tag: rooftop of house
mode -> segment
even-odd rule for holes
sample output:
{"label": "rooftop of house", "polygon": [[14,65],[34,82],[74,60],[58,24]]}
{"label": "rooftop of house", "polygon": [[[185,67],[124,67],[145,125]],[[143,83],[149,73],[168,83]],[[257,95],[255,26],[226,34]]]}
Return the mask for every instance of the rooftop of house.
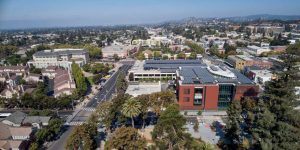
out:
{"label": "rooftop of house", "polygon": [[4,140],[11,139],[12,136],[29,136],[32,132],[32,128],[30,127],[13,127],[5,124],[1,122],[0,123],[0,140]]}
{"label": "rooftop of house", "polygon": [[48,123],[51,117],[45,116],[26,116],[28,115],[24,113],[19,111],[17,111],[13,113],[9,116],[2,120],[7,120],[13,123],[21,125],[21,124],[32,123]]}
{"label": "rooftop of house", "polygon": [[5,71],[12,70],[19,71],[20,70],[24,70],[28,69],[28,66],[24,66],[18,65],[20,66],[0,66],[0,71],[4,71],[5,69]]}
{"label": "rooftop of house", "polygon": [[28,115],[24,113],[19,111],[17,111],[13,113],[9,116],[4,119],[7,120],[13,123],[17,124],[21,124],[26,116]]}
{"label": "rooftop of house", "polygon": [[0,140],[0,149],[18,149],[20,148],[23,141],[19,140]]}
{"label": "rooftop of house", "polygon": [[51,118],[52,117],[44,116],[29,116],[25,117],[25,119],[23,120],[23,124],[30,123],[48,123]]}
{"label": "rooftop of house", "polygon": [[180,67],[177,71],[177,75],[180,76],[180,81],[179,79],[180,84],[212,84],[223,83],[244,84],[254,84],[252,81],[238,71],[234,69],[230,69],[225,66],[207,66],[209,67],[202,66],[192,67],[188,66],[186,67]]}

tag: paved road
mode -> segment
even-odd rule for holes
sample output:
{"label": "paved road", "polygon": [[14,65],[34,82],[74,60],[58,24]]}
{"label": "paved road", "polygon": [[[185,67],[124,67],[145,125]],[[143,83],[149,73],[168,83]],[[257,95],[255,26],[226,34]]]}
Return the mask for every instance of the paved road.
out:
{"label": "paved road", "polygon": [[[133,66],[134,61],[123,61],[122,64],[123,64],[118,71],[114,73],[110,79],[106,82],[102,89],[97,93],[96,93],[94,98],[92,98],[86,106],[80,110],[75,110],[73,114],[69,116],[70,120],[76,122],[85,122],[88,118],[92,112],[93,111],[89,111],[90,108],[95,108],[99,102],[106,99],[106,100],[110,99],[112,95],[115,91],[115,88],[116,80],[118,76],[121,72],[124,72],[126,75],[132,64]],[[70,127],[66,132],[64,132],[60,139],[52,143],[52,145],[47,149],[54,150],[63,150],[66,142],[74,127]],[[78,125],[80,124],[75,124]]]}
{"label": "paved road", "polygon": [[55,141],[52,143],[51,144],[47,149],[50,150],[61,150],[66,149],[63,147],[65,147],[67,140],[67,139],[71,134],[74,127],[70,126],[72,127],[69,127],[67,131],[65,132],[64,133],[60,138],[60,139]]}

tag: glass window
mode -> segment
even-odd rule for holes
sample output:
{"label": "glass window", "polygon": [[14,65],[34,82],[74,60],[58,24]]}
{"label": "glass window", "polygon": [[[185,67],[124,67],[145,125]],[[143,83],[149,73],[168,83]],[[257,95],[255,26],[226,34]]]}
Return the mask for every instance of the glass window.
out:
{"label": "glass window", "polygon": [[194,91],[194,105],[202,105],[203,95],[203,88],[195,88]]}
{"label": "glass window", "polygon": [[227,84],[229,85],[219,85],[219,92],[218,107],[221,108],[227,108],[230,104],[233,98],[234,91],[234,87],[235,86],[231,85]]}

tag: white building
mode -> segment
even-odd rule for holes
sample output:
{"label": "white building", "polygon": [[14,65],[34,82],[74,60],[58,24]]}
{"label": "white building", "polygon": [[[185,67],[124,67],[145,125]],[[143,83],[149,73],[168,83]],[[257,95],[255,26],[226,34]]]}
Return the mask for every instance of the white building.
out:
{"label": "white building", "polygon": [[115,54],[119,56],[118,57],[122,58],[126,58],[128,54],[128,51],[131,50],[132,47],[124,45],[118,44],[113,44],[113,45],[102,48],[102,52],[103,58],[113,58],[113,57]]}
{"label": "white building", "polygon": [[264,52],[268,52],[272,50],[268,47],[260,47],[253,45],[251,46],[247,46],[248,52],[253,55],[259,55],[263,53]]}
{"label": "white building", "polygon": [[58,66],[69,69],[70,67],[71,69],[71,64],[74,62],[80,66],[80,67],[89,62],[89,55],[87,51],[88,50],[80,49],[54,49],[52,50],[47,50],[36,52],[33,56],[33,60],[29,61],[28,64],[30,66],[34,66],[37,68],[46,68],[49,66]]}

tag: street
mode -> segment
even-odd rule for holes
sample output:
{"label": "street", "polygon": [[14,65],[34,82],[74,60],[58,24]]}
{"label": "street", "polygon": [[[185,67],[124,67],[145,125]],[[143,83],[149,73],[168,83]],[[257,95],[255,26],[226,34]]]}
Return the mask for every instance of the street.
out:
{"label": "street", "polygon": [[83,124],[93,112],[95,109],[98,103],[104,100],[109,100],[114,93],[115,91],[115,87],[117,79],[117,78],[121,72],[127,74],[127,72],[133,64],[133,62],[132,61],[128,61],[123,63],[123,64],[119,69],[119,70],[112,75],[111,78],[106,81],[102,89],[97,93],[95,95],[84,107],[79,110],[75,110],[72,115],[69,115],[67,120],[65,124],[70,126],[62,135],[58,140],[54,141],[48,149],[53,150],[60,150],[65,149],[64,147],[69,136],[74,128],[74,127],[71,126],[79,125]]}

